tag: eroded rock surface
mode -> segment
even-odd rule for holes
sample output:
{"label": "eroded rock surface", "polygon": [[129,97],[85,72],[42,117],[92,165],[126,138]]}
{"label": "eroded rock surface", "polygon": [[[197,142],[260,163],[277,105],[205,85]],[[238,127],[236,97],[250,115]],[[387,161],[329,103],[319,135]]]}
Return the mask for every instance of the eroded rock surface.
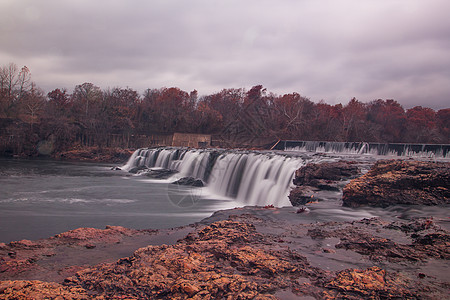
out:
{"label": "eroded rock surface", "polygon": [[295,177],[293,181],[294,185],[304,185],[317,187],[323,189],[333,189],[334,187],[329,185],[330,183],[356,176],[361,173],[355,162],[340,161],[338,162],[325,163],[315,164],[309,164],[299,169],[295,173]]}
{"label": "eroded rock surface", "polygon": [[390,160],[383,160],[375,163],[368,173],[358,178],[354,179],[343,188],[343,205],[348,207],[369,206],[386,207],[392,205],[441,205],[450,203],[450,163],[441,162],[439,163],[416,161]]}
{"label": "eroded rock surface", "polygon": [[[64,280],[53,283],[41,281],[9,280],[0,282],[0,299],[20,299],[32,294],[35,299],[55,299],[59,296],[69,299],[269,299],[307,296],[319,299],[416,299],[444,299],[450,287],[447,274],[449,263],[449,234],[430,219],[389,222],[376,218],[350,222],[302,223],[301,215],[274,208],[244,208],[230,210],[206,220],[195,228],[183,229],[184,237],[172,245],[163,244],[151,245],[136,250],[133,254],[114,261],[86,266]],[[95,233],[79,231],[68,237],[65,233],[56,237],[70,242],[90,240]],[[7,247],[23,247],[30,249],[37,247],[35,242],[23,241],[16,245],[12,244]],[[221,215],[224,220],[214,220]]]}
{"label": "eroded rock surface", "polygon": [[204,185],[203,181],[202,180],[191,177],[184,177],[172,183],[173,184],[189,186],[198,187],[203,187]]}
{"label": "eroded rock surface", "polygon": [[344,180],[348,180],[362,173],[355,162],[340,161],[336,162],[315,164],[309,164],[296,170],[293,182],[296,186],[290,193],[289,196],[290,201],[293,206],[301,206],[320,199],[320,195],[319,191],[339,191],[341,188],[340,183]]}
{"label": "eroded rock surface", "polygon": [[165,243],[177,241],[182,235],[175,235],[175,241],[169,237],[174,233],[168,230],[161,232],[154,230],[140,230],[130,229],[119,226],[107,226],[106,229],[86,228],[81,228],[56,235],[50,238],[35,241],[25,240],[12,242],[8,244],[0,243],[0,280],[12,279],[61,281],[65,278],[88,266],[104,262],[110,262],[131,254],[139,247],[154,243],[159,239]]}

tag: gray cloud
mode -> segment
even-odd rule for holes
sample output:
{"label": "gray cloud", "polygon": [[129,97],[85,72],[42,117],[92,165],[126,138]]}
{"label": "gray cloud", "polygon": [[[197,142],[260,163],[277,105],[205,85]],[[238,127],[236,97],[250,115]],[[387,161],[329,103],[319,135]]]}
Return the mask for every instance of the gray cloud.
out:
{"label": "gray cloud", "polygon": [[297,92],[315,101],[324,100],[330,103],[346,102],[353,97],[365,101],[394,98],[406,107],[417,105],[429,106],[437,109],[450,106],[450,59],[447,53],[450,45],[450,20],[446,14],[450,9],[450,2],[446,0],[410,1],[393,0],[369,1],[346,0],[340,1],[322,0],[281,1],[191,0],[124,1],[112,0],[104,1],[3,0],[0,4],[0,61],[2,65],[12,62],[29,67],[37,84],[47,90],[62,87],[72,89],[75,85],[89,81],[103,88],[115,86],[128,86],[140,91],[167,86],[177,86],[188,91],[196,89],[202,94],[212,93],[224,88],[237,88],[263,84],[268,90],[279,94]]}

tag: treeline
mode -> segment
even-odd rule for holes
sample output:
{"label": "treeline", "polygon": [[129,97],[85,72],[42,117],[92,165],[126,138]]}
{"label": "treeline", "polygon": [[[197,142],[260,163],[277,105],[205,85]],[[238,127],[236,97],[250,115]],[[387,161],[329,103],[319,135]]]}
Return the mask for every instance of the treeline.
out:
{"label": "treeline", "polygon": [[58,88],[46,94],[32,82],[29,70],[25,67],[19,69],[14,63],[0,69],[0,114],[1,146],[0,153],[34,155],[40,148],[53,152],[59,152],[85,145],[107,147],[112,136],[146,136],[176,132],[213,134],[216,141],[228,146],[256,146],[282,139],[306,140],[427,143],[450,143],[450,108],[435,111],[429,108],[419,106],[406,110],[395,100],[377,100],[367,103],[363,103],[354,98],[346,104],[329,105],[323,102],[315,103],[295,92],[279,96],[269,92],[259,84],[249,89],[226,89],[214,94],[201,96],[195,91],[187,92],[175,87],[169,88],[147,89],[142,95],[130,88],[112,88],[104,90],[90,82],[75,86],[73,92]]}

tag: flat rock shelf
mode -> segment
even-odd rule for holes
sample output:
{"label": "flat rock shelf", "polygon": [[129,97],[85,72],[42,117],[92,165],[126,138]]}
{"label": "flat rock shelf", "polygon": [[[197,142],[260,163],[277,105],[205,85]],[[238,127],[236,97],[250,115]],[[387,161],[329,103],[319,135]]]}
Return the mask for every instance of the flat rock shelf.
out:
{"label": "flat rock shelf", "polygon": [[448,278],[450,236],[444,225],[449,221],[426,218],[393,221],[376,218],[337,222],[309,222],[306,212],[298,214],[293,209],[265,207],[245,207],[216,212],[210,217],[194,225],[162,230],[133,230],[120,227],[110,227],[103,229],[82,228],[37,241],[21,241],[0,245],[0,295],[0,299],[28,299],[65,297],[71,299],[293,299],[300,297],[323,299],[359,299],[363,298],[384,299],[394,298],[409,299],[445,299],[450,285]]}

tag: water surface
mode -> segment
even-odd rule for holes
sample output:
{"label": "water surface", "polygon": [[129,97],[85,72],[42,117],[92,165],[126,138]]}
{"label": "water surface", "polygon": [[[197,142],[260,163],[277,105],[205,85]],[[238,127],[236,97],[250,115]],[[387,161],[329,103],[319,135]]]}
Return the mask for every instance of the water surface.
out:
{"label": "water surface", "polygon": [[228,202],[196,197],[201,190],[173,185],[166,182],[153,181],[137,176],[133,176],[123,171],[112,171],[110,164],[78,163],[44,160],[28,160],[0,159],[0,242],[9,242],[13,240],[45,238],[65,231],[81,227],[103,228],[107,225],[118,225],[136,229],[159,228],[169,228],[194,223],[210,215],[216,210],[234,205]]}
{"label": "water surface", "polygon": [[[46,238],[62,232],[81,227],[105,228],[107,224],[139,229],[155,229],[176,227],[194,223],[210,216],[216,211],[229,208],[248,206],[249,202],[223,197],[214,191],[214,185],[202,188],[185,187],[171,184],[172,180],[151,180],[144,176],[136,176],[124,171],[111,170],[112,164],[69,162],[46,160],[21,160],[0,158],[0,242],[9,242],[14,240]],[[446,228],[450,228],[449,207],[397,206],[386,209],[376,208],[341,208],[341,192],[329,192],[322,195],[323,201],[308,205],[308,212],[296,215],[294,207],[286,207],[281,211],[286,213],[283,218],[301,219],[305,222],[338,221],[358,220],[363,218],[382,217],[389,220],[406,219],[421,217],[434,217],[436,222]],[[347,159],[373,162],[374,158],[370,156],[355,156]],[[279,203],[281,199],[268,199],[267,205]],[[343,158],[336,157],[322,158],[332,161]],[[277,198],[285,196],[279,194]]]}

